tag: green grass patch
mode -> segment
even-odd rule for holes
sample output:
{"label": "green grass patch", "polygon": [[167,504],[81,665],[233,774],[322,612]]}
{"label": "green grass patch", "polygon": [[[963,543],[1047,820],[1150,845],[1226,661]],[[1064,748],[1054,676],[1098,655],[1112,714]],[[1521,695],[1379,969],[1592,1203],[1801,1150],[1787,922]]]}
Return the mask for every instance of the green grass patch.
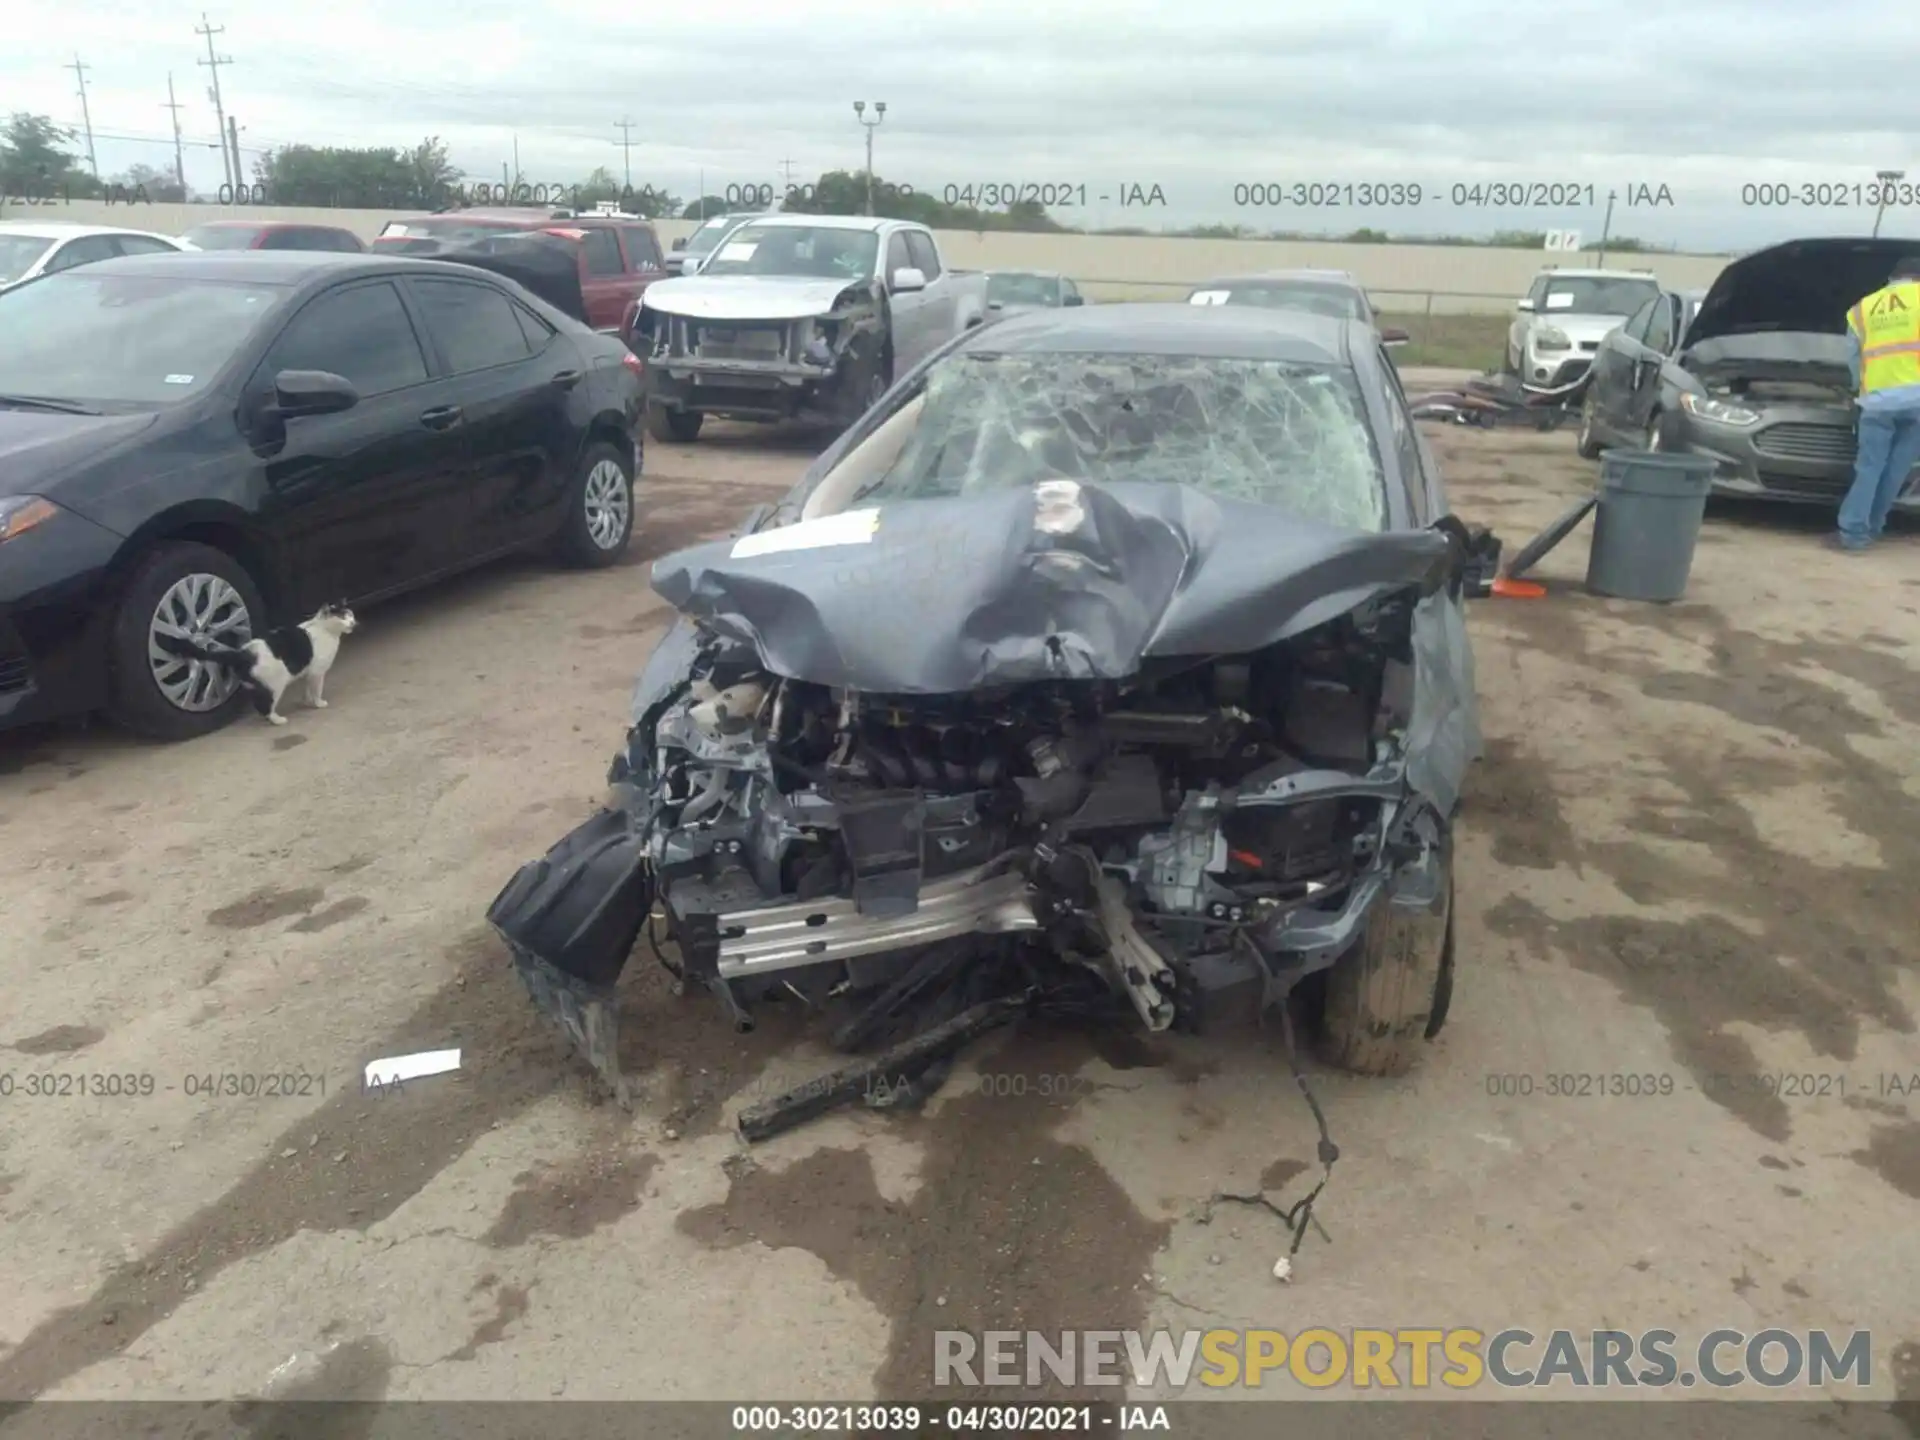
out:
{"label": "green grass patch", "polygon": [[1396,364],[1402,367],[1439,367],[1484,370],[1496,367],[1502,358],[1512,317],[1509,313],[1485,314],[1429,314],[1421,311],[1404,313],[1382,312],[1380,324],[1405,330],[1411,338],[1410,343],[1393,351]]}

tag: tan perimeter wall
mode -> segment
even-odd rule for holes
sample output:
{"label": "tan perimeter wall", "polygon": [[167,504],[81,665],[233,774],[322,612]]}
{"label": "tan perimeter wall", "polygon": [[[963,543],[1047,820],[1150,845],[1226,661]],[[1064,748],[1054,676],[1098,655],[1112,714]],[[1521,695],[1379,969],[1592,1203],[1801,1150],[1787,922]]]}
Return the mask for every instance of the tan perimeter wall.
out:
{"label": "tan perimeter wall", "polygon": [[[1595,253],[1549,255],[1543,251],[1465,247],[1036,234],[1005,232],[938,232],[948,262],[963,269],[1024,268],[1058,271],[1072,277],[1093,300],[1178,298],[1180,289],[1212,276],[1298,266],[1319,266],[1349,270],[1368,287],[1384,311],[1493,312],[1509,309],[1547,259],[1571,266],[1595,264]],[[175,234],[214,219],[257,218],[343,225],[368,240],[402,212],[204,205],[72,203],[35,205],[8,202],[0,219],[112,224]],[[1706,287],[1728,258],[1690,255],[1611,256],[1609,264],[1649,268],[1671,288]],[[691,232],[696,222],[670,219],[656,224],[666,244]]]}

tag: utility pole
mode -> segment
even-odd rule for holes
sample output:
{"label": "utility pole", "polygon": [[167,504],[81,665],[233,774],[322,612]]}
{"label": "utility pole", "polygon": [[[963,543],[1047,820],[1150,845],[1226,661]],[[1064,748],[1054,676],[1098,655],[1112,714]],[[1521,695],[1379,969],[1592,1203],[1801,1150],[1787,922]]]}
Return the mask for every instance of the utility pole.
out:
{"label": "utility pole", "polygon": [[1884,169],[1875,173],[1880,188],[1879,201],[1872,233],[1874,237],[1878,237],[1889,196],[1896,183],[1904,179],[1905,171],[1900,169]]}
{"label": "utility pole", "polygon": [[76,52],[75,62],[65,67],[75,71],[79,84],[78,91],[82,109],[90,168],[95,179],[99,178],[87,93],[84,75],[89,66],[83,64]]}
{"label": "utility pole", "polygon": [[1604,268],[1610,231],[1611,218],[1618,191],[1609,191],[1599,248],[1596,268]]}
{"label": "utility pole", "polygon": [[629,118],[616,122],[616,127],[622,131],[623,167],[626,190],[630,193],[632,188],[630,157],[631,133],[634,123]]}
{"label": "utility pole", "polygon": [[164,108],[168,108],[171,112],[176,156],[176,180],[180,188],[182,201],[186,198],[186,184],[184,174],[184,164],[179,112],[181,107],[175,98],[172,73],[168,73],[168,86],[169,100]]}
{"label": "utility pole", "polygon": [[[227,128],[227,140],[231,153],[232,170],[235,177],[234,188],[237,203],[248,203],[238,198],[242,191],[248,189],[244,180],[245,173],[238,138],[238,130],[236,117],[229,115],[226,120]],[[250,190],[247,197],[251,198]]]}
{"label": "utility pole", "polygon": [[[206,38],[208,49],[208,58],[195,63],[209,67],[211,82],[209,97],[215,107],[219,132],[224,140],[230,134],[220,89],[218,73],[220,65],[232,63],[231,57],[215,55],[212,37],[223,32],[225,27],[212,27],[203,10],[202,25],[195,28],[195,33]],[[233,167],[234,156],[229,156],[223,144],[223,163],[228,170],[227,183],[234,187],[235,194],[242,181],[242,173]]]}
{"label": "utility pole", "polygon": [[876,102],[874,106],[875,116],[871,121],[865,118],[866,102],[857,100],[852,104],[857,118],[866,130],[866,164],[865,168],[866,190],[865,214],[869,217],[873,216],[873,131],[883,122],[887,107],[886,102]]}

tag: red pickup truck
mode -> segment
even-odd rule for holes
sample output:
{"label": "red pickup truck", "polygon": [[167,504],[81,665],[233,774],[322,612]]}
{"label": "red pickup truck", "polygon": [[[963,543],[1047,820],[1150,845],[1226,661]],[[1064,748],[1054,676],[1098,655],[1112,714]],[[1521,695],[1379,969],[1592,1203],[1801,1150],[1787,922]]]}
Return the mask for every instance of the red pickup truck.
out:
{"label": "red pickup truck", "polygon": [[646,287],[667,276],[658,235],[649,221],[630,216],[556,214],[552,209],[474,209],[389,221],[371,244],[376,253],[428,249],[415,241],[468,244],[502,232],[544,231],[576,241],[580,250],[581,285],[590,323],[599,331],[616,334]]}

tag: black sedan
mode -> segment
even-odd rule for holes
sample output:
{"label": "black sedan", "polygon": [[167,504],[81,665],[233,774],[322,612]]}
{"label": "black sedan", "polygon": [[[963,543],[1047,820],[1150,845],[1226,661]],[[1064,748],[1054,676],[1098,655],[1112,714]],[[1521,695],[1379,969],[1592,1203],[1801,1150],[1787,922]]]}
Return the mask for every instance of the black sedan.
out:
{"label": "black sedan", "polygon": [[624,552],[632,531],[643,381],[638,357],[513,281],[464,264],[312,252],[226,252],[115,260],[30,282],[0,298],[0,729],[102,709],[131,730],[159,738],[190,738],[223,725],[244,701],[229,679],[162,646],[169,634],[234,644],[272,623],[302,619],[328,599],[368,604],[514,550],[547,545],[578,566],[607,566]]}

